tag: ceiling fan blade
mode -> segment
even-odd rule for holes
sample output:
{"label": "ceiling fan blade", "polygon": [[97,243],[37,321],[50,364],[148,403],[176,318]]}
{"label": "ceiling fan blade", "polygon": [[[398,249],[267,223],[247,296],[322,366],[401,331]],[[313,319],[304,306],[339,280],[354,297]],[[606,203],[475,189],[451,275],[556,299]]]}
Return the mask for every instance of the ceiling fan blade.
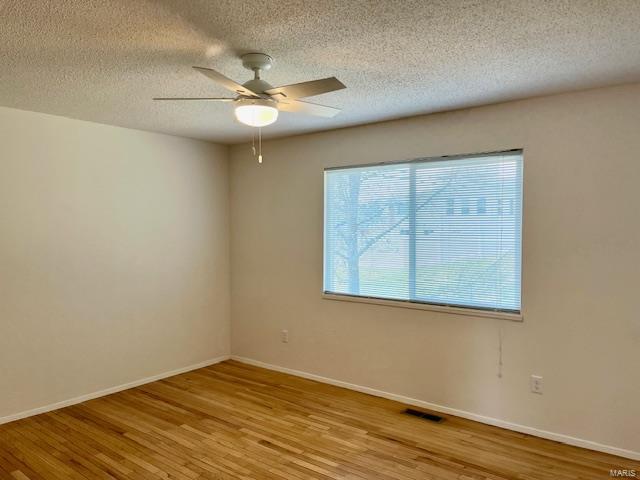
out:
{"label": "ceiling fan blade", "polygon": [[206,76],[227,89],[236,93],[247,96],[256,97],[260,96],[247,88],[230,79],[216,71],[208,68],[202,67],[197,67],[192,67],[202,74]]}
{"label": "ceiling fan blade", "polygon": [[235,98],[211,97],[194,98],[188,97],[174,97],[172,98],[153,98],[153,100],[168,101],[212,101],[231,102],[235,101]]}
{"label": "ceiling fan blade", "polygon": [[347,87],[335,77],[330,77],[328,78],[272,88],[264,92],[272,96],[276,96],[276,99],[284,98],[289,99],[295,99],[313,96],[338,90],[346,88]]}
{"label": "ceiling fan blade", "polygon": [[279,102],[276,105],[279,110],[288,112],[301,113],[329,118],[334,116],[342,110],[336,108],[302,101],[292,100],[291,101]]}

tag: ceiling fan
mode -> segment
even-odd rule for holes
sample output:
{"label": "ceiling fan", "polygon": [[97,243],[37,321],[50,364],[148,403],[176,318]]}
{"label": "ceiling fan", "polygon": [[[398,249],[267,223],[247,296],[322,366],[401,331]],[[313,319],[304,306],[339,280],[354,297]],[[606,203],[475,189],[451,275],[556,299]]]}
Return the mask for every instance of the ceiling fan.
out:
{"label": "ceiling fan", "polygon": [[254,78],[241,85],[212,69],[201,67],[192,67],[199,72],[237,95],[229,98],[212,97],[196,98],[154,98],[154,100],[189,101],[210,101],[231,102],[235,103],[235,117],[242,123],[252,127],[262,127],[272,124],[277,120],[279,111],[302,113],[324,117],[332,117],[341,111],[336,108],[307,102],[298,99],[313,96],[346,88],[339,80],[333,77],[278,87],[273,87],[261,78],[261,72],[268,70],[273,66],[273,58],[263,53],[248,53],[241,57],[243,66],[254,72]]}

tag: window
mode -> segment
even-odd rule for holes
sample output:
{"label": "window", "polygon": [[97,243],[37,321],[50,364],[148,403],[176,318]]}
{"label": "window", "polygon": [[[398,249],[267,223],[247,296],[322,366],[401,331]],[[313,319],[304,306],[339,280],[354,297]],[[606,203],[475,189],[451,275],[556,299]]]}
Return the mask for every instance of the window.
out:
{"label": "window", "polygon": [[[325,203],[324,292],[330,294],[403,301],[513,313],[519,313],[521,301],[521,233],[522,151],[511,151],[502,153],[414,160],[409,162],[331,169],[325,170]],[[478,215],[469,215],[469,205],[474,205]],[[453,205],[461,205],[460,215],[454,213]]]}
{"label": "window", "polygon": [[478,215],[482,215],[486,214],[486,198],[482,197],[481,197],[477,199],[477,213]]}
{"label": "window", "polygon": [[447,201],[447,208],[446,212],[448,216],[454,215],[454,212],[455,202],[454,198],[448,198]]}

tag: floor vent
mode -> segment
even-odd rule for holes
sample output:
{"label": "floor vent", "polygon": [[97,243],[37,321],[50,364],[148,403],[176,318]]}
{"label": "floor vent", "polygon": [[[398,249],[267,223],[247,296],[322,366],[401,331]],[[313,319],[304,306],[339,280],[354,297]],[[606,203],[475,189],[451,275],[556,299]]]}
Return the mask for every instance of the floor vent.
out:
{"label": "floor vent", "polygon": [[421,418],[437,423],[441,422],[445,419],[443,417],[433,414],[413,409],[409,408],[403,413],[413,416]]}

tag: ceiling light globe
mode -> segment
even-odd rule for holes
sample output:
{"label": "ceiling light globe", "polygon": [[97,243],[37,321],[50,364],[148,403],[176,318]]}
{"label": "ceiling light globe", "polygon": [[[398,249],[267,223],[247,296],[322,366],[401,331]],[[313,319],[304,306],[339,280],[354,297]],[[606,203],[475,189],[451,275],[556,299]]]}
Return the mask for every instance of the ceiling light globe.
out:
{"label": "ceiling light globe", "polygon": [[237,106],[235,108],[235,115],[238,121],[246,125],[253,127],[263,127],[274,123],[278,117],[278,110],[271,101],[262,99],[244,99],[239,101]]}

